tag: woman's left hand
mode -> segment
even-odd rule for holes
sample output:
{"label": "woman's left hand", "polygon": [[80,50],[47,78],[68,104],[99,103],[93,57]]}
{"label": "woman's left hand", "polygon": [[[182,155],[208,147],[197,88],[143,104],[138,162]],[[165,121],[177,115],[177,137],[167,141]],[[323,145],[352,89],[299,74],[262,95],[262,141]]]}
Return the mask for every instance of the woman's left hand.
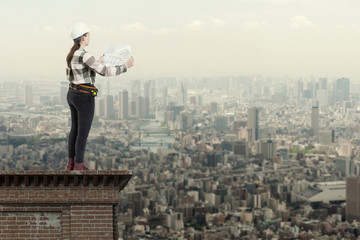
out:
{"label": "woman's left hand", "polygon": [[104,56],[101,56],[98,61],[101,62],[103,61]]}

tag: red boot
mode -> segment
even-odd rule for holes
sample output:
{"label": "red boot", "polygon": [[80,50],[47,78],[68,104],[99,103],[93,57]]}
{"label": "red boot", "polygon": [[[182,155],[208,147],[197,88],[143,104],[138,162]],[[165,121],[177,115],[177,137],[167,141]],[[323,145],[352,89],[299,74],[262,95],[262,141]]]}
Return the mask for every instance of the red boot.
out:
{"label": "red boot", "polygon": [[68,158],[68,162],[66,168],[67,171],[72,171],[74,168],[75,163],[74,158]]}
{"label": "red boot", "polygon": [[81,171],[96,171],[93,169],[88,169],[85,165],[84,163],[75,163],[74,170]]}

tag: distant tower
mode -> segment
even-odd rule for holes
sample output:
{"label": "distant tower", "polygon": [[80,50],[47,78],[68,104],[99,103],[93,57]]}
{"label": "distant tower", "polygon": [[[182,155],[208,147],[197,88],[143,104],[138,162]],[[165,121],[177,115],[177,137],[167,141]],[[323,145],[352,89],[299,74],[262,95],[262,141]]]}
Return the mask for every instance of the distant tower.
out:
{"label": "distant tower", "polygon": [[184,82],[182,82],[181,85],[181,105],[184,106],[185,109],[187,106],[187,88]]}
{"label": "distant tower", "polygon": [[319,107],[315,106],[313,108],[312,106],[311,121],[311,127],[313,135],[314,136],[318,136],[319,130]]}
{"label": "distant tower", "polygon": [[211,113],[217,113],[218,109],[218,103],[216,102],[211,102],[210,105],[210,109]]}
{"label": "distant tower", "polygon": [[355,220],[359,221],[360,219],[360,193],[358,190],[360,187],[360,178],[358,177],[348,177],[350,178],[346,178],[346,220],[349,222],[353,222],[353,220]]}
{"label": "distant tower", "polygon": [[144,113],[143,115],[144,109],[143,111],[144,107],[144,98],[142,96],[138,96],[135,101],[135,116],[140,119],[144,117]]}
{"label": "distant tower", "polygon": [[121,91],[123,92],[119,92],[119,119],[127,119],[129,114],[128,105],[129,98],[128,97],[128,91],[126,90]]}
{"label": "distant tower", "polygon": [[272,140],[269,140],[265,141],[260,141],[256,143],[256,153],[258,154],[262,154],[264,158],[268,159],[272,159],[272,158],[276,157],[276,142],[273,142]]}
{"label": "distant tower", "polygon": [[95,115],[99,117],[104,117],[105,113],[104,99],[102,98],[97,98],[95,106]]}
{"label": "distant tower", "polygon": [[319,89],[322,90],[327,90],[327,78],[320,78],[319,81]]}
{"label": "distant tower", "polygon": [[112,95],[108,95],[106,96],[105,97],[105,117],[108,118],[113,118],[114,116],[114,102],[113,97]]}
{"label": "distant tower", "polygon": [[249,141],[254,141],[258,140],[259,132],[259,118],[258,109],[255,107],[253,108],[248,109],[248,121],[247,125],[249,134],[251,136],[248,136]]}
{"label": "distant tower", "polygon": [[151,83],[152,81],[151,80],[144,83],[144,97],[146,98],[150,98],[150,93]]}
{"label": "distant tower", "polygon": [[34,106],[33,105],[33,89],[31,84],[27,84],[25,85],[24,94],[24,104],[28,107]]}
{"label": "distant tower", "polygon": [[166,106],[167,105],[168,91],[168,87],[164,86],[166,87],[163,87],[163,93],[162,91],[163,95],[162,93],[163,101],[164,105]]}
{"label": "distant tower", "polygon": [[334,96],[335,102],[348,101],[350,100],[350,80],[347,78],[340,78],[336,80],[334,86]]}
{"label": "distant tower", "polygon": [[60,86],[60,104],[66,107],[68,106],[67,99],[67,94],[69,87],[69,82],[67,81],[61,81]]}

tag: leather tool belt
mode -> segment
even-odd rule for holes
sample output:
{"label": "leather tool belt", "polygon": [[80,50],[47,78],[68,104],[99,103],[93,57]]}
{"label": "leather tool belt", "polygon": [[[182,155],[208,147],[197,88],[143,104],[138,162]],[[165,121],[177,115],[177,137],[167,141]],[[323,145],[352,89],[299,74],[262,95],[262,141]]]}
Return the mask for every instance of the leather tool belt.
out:
{"label": "leather tool belt", "polygon": [[72,83],[70,83],[69,88],[70,88],[77,91],[89,94],[93,97],[96,97],[97,95],[98,89],[94,86],[90,84],[81,84],[77,85]]}

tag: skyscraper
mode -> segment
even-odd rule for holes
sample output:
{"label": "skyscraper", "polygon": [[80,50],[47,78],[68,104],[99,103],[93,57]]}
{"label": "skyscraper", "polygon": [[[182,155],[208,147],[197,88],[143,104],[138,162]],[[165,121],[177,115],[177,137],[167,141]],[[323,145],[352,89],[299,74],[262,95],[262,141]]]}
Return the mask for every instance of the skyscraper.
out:
{"label": "skyscraper", "polygon": [[311,121],[311,127],[313,136],[318,136],[319,130],[319,107],[315,106],[313,108],[312,106]]}
{"label": "skyscraper", "polygon": [[123,92],[119,92],[119,119],[127,119],[129,115],[128,102],[128,91],[126,90],[121,91]]}
{"label": "skyscraper", "polygon": [[95,115],[99,117],[104,117],[105,113],[104,99],[102,98],[96,98],[95,111]]}
{"label": "skyscraper", "polygon": [[327,78],[319,78],[319,90],[327,90]]}
{"label": "skyscraper", "polygon": [[114,116],[114,102],[113,97],[112,95],[109,95],[105,96],[105,103],[104,101],[105,107],[105,117],[108,118],[113,118]]}
{"label": "skyscraper", "polygon": [[187,88],[185,83],[183,82],[181,82],[180,95],[180,104],[178,105],[183,106],[186,108],[187,106]]}
{"label": "skyscraper", "polygon": [[144,98],[142,96],[138,96],[135,101],[136,101],[135,106],[136,104],[135,111],[135,116],[140,119],[144,117],[144,113],[143,115],[144,109],[143,111],[144,105]]}
{"label": "skyscraper", "polygon": [[168,91],[168,87],[164,86],[166,87],[163,87],[163,93],[162,91],[163,95],[162,93],[163,101],[164,105],[166,106],[167,105]]}
{"label": "skyscraper", "polygon": [[346,220],[349,222],[353,222],[353,220],[355,220],[359,221],[360,219],[360,191],[358,190],[360,187],[360,178],[350,177],[351,178],[346,178]]}
{"label": "skyscraper", "polygon": [[33,105],[33,89],[31,84],[27,84],[25,85],[24,94],[24,104],[28,107],[34,106]]}
{"label": "skyscraper", "polygon": [[254,141],[258,140],[259,134],[259,116],[258,109],[256,107],[248,109],[248,121],[247,123],[249,136],[248,137],[249,141]]}
{"label": "skyscraper", "polygon": [[256,143],[256,153],[259,154],[263,155],[263,157],[267,159],[271,159],[275,157],[276,155],[276,142],[273,142],[272,140],[269,140],[265,141],[260,141]]}
{"label": "skyscraper", "polygon": [[334,98],[335,102],[348,101],[350,98],[350,80],[347,78],[340,78],[336,80],[334,86]]}

